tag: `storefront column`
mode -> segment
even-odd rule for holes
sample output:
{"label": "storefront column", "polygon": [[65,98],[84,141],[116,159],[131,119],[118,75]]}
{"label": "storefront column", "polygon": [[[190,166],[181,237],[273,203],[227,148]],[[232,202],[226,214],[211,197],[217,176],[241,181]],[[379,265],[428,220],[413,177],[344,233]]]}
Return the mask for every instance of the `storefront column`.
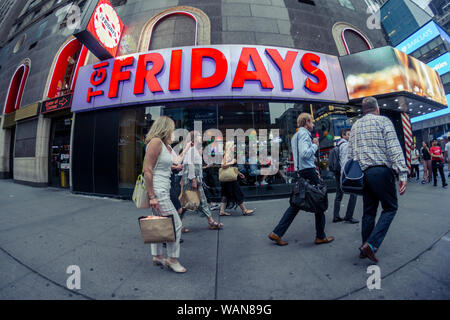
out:
{"label": "storefront column", "polygon": [[48,174],[49,152],[49,144],[51,124],[51,119],[45,117],[41,114],[38,119],[37,133],[36,140],[36,176],[37,182],[42,183],[48,183]]}
{"label": "storefront column", "polygon": [[409,114],[402,112],[401,115],[403,129],[405,141],[406,165],[407,164],[409,174],[411,171],[411,151],[413,143],[413,138],[410,119]]}
{"label": "storefront column", "polygon": [[4,122],[6,117],[2,116],[0,123],[0,179],[8,179],[10,174],[10,154],[11,134],[11,129],[3,129]]}

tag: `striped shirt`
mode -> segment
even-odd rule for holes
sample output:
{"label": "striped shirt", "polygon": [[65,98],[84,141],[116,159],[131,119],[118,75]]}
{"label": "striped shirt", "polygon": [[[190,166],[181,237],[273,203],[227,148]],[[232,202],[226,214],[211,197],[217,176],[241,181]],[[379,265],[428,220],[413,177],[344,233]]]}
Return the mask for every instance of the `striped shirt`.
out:
{"label": "striped shirt", "polygon": [[407,181],[408,170],[406,166],[404,155],[392,123],[387,117],[372,114],[368,114],[356,121],[351,130],[348,148],[348,159],[353,159],[358,161],[363,171],[370,167],[384,165],[392,169],[398,173],[401,181]]}

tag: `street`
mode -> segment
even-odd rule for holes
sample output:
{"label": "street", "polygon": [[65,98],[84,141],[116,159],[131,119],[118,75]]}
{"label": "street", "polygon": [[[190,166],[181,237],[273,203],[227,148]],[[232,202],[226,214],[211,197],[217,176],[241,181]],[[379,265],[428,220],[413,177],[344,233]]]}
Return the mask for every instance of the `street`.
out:
{"label": "street", "polygon": [[[0,180],[0,299],[191,299],[195,300],[260,299],[267,300],[308,299],[450,299],[450,190],[428,184],[409,182],[405,196],[399,197],[399,210],[384,241],[377,254],[381,275],[380,289],[369,290],[366,284],[371,274],[366,271],[372,263],[367,259],[359,259],[360,224],[331,223],[335,193],[329,194],[326,233],[336,237],[335,242],[318,246],[313,243],[315,234],[313,214],[300,212],[283,239],[289,242],[288,246],[278,247],[267,238],[288,206],[288,199],[283,199],[247,202],[247,207],[256,209],[256,215],[247,217],[238,210],[232,211],[233,216],[219,218],[226,225],[222,231],[208,230],[206,219],[193,212],[186,213],[183,224],[191,230],[182,236],[180,261],[189,271],[185,274],[177,274],[152,265],[149,245],[144,245],[138,226],[138,217],[147,214],[147,210],[139,210],[129,201],[72,194],[67,190],[52,188],[35,188],[14,183],[10,180]],[[72,272],[67,273],[67,267],[79,266],[81,289],[68,289],[66,283]],[[358,197],[354,218],[362,220],[362,198]],[[346,194],[342,203],[341,216],[344,215],[348,199]],[[214,218],[219,220],[218,211],[214,211]]]}

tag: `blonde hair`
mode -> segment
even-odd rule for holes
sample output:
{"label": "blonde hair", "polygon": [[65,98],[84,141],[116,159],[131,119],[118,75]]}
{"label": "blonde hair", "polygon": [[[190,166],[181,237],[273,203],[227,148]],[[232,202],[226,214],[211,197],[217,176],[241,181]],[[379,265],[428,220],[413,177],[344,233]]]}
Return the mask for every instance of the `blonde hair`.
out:
{"label": "blonde hair", "polygon": [[149,131],[146,136],[145,141],[148,144],[154,137],[159,138],[163,141],[169,141],[173,132],[175,129],[175,125],[174,121],[170,118],[166,116],[161,116],[153,123]]}
{"label": "blonde hair", "polygon": [[313,121],[313,120],[312,116],[308,113],[302,113],[298,116],[297,121],[297,126],[299,127],[303,127],[305,126],[307,121],[309,120]]}
{"label": "blonde hair", "polygon": [[232,152],[232,148],[234,148],[234,141],[227,141],[225,144],[224,158],[228,160],[230,157],[234,157],[234,154]]}

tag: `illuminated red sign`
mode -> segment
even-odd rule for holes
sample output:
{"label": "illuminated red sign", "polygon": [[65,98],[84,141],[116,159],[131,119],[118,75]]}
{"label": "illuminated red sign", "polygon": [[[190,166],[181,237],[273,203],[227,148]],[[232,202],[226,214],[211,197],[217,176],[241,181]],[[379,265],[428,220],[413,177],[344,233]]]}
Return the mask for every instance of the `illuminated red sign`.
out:
{"label": "illuminated red sign", "polygon": [[75,34],[74,35],[92,52],[100,59],[106,59],[116,57],[121,39],[124,29],[124,25],[114,8],[108,0],[98,0],[96,7],[93,11],[89,11],[89,15],[83,21],[81,31]]}
{"label": "illuminated red sign", "polygon": [[113,59],[82,68],[82,74],[75,89],[73,111],[123,104],[168,101],[179,99],[190,100],[196,97],[216,99],[224,98],[253,97],[280,99],[338,101],[348,102],[343,79],[337,57],[293,49],[257,46],[234,46],[217,45],[205,47],[188,47],[159,50]]}

